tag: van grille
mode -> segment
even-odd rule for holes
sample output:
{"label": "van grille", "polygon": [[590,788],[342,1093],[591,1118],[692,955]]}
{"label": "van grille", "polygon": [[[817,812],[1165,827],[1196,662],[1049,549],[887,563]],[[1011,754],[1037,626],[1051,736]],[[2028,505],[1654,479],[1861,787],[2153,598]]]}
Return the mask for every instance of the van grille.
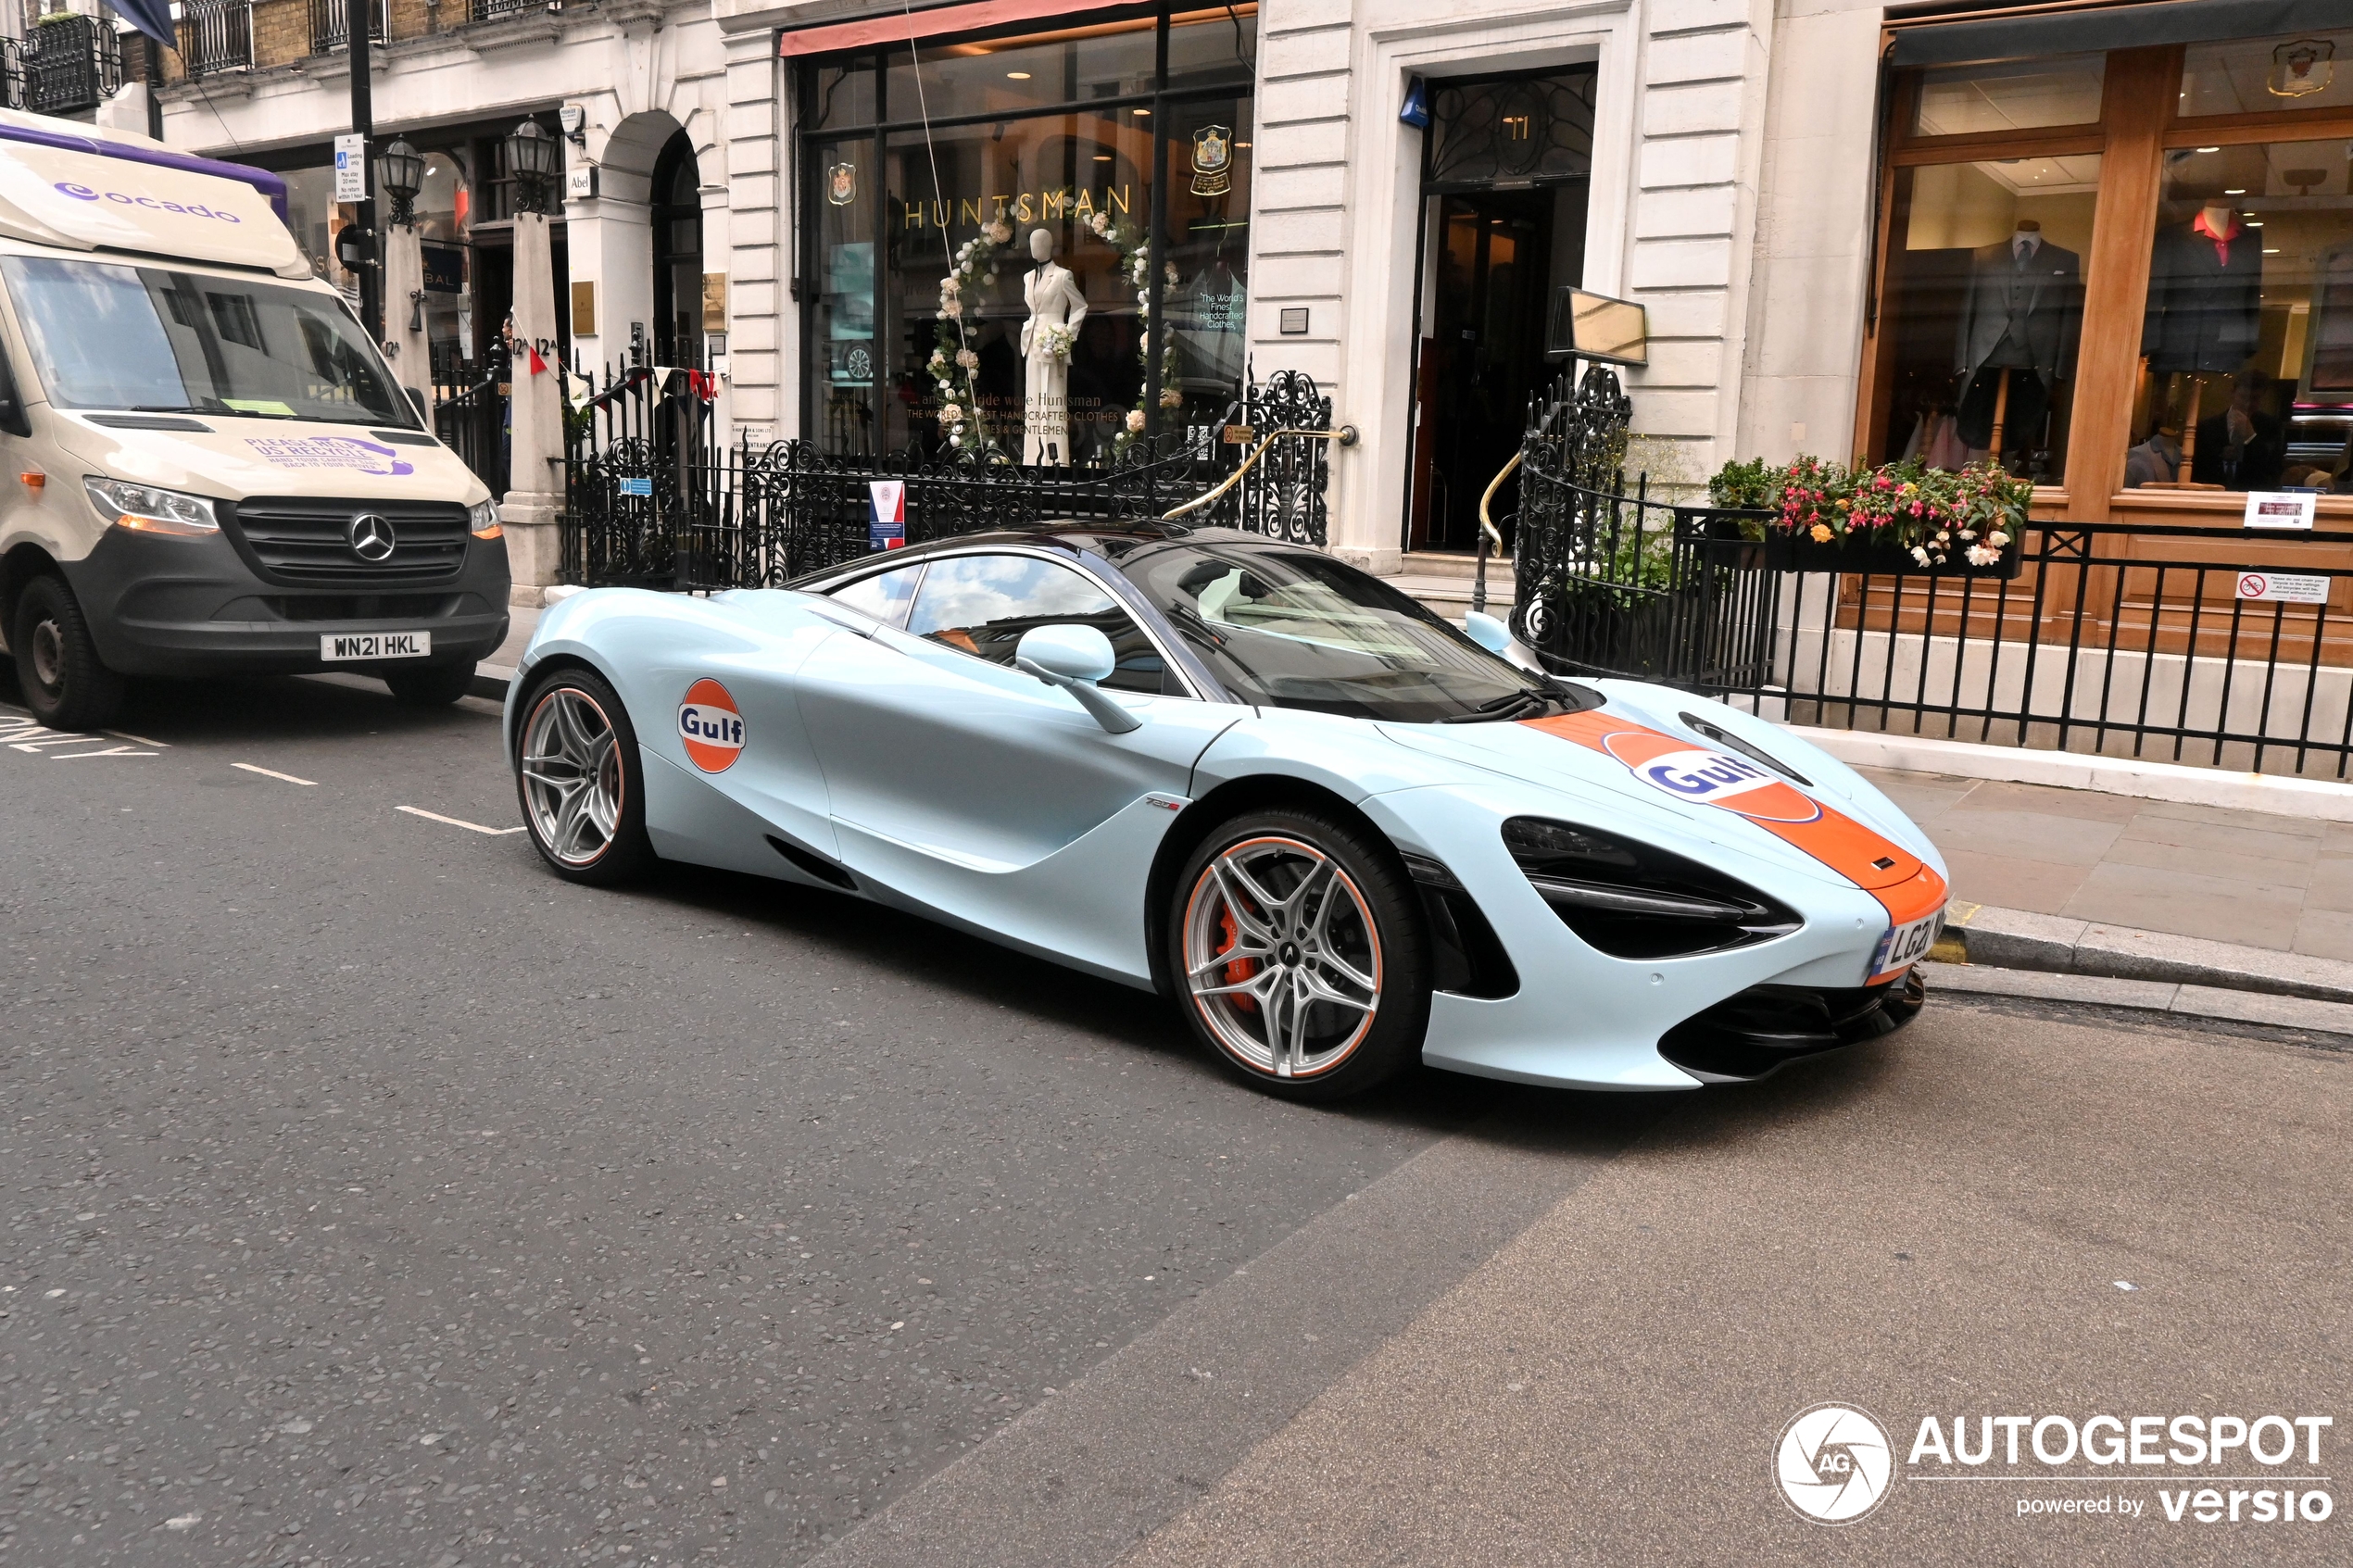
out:
{"label": "van grille", "polygon": [[[458,504],[301,497],[258,497],[222,506],[231,529],[266,576],[288,583],[372,583],[438,581],[456,576],[462,565],[469,537],[465,508]],[[391,523],[396,546],[387,558],[372,563],[355,554],[348,537],[353,518],[372,511]]]}

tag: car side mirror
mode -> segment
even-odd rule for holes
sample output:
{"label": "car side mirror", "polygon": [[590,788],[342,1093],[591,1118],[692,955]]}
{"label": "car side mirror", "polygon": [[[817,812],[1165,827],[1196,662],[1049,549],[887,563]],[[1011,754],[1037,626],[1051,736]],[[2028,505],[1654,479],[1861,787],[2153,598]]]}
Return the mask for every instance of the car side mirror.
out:
{"label": "car side mirror", "polygon": [[1053,624],[1035,627],[1024,634],[1016,646],[1014,664],[1023,672],[1066,691],[1109,733],[1123,734],[1139,727],[1142,721],[1099,689],[1096,684],[1112,673],[1116,660],[1110,641],[1099,628],[1082,624]]}
{"label": "car side mirror", "polygon": [[1507,623],[1497,618],[1476,610],[1466,614],[1462,629],[1473,642],[1491,652],[1500,655],[1506,655],[1511,645],[1512,637]]}

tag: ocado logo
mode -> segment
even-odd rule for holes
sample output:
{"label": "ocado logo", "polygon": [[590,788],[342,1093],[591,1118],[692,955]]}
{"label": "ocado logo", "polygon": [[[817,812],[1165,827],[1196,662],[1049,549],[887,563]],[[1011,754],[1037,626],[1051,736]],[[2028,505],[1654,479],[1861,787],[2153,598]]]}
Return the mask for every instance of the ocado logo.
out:
{"label": "ocado logo", "polygon": [[678,710],[679,737],[689,759],[700,771],[715,773],[727,770],[740,755],[746,737],[746,726],[729,692],[716,680],[705,678],[693,683]]}
{"label": "ocado logo", "polygon": [[1853,1523],[1874,1512],[1885,1499],[1895,1472],[1892,1450],[1885,1430],[1869,1415],[1853,1407],[1826,1402],[1800,1413],[1783,1431],[1776,1449],[1776,1476],[1786,1500],[1804,1519],[1833,1526]]}
{"label": "ocado logo", "polygon": [[135,195],[117,191],[99,192],[88,186],[69,182],[57,182],[54,187],[64,194],[78,200],[132,206],[180,215],[216,220],[233,224],[243,223],[236,214],[212,208],[203,204],[184,204],[157,198],[151,195]]}

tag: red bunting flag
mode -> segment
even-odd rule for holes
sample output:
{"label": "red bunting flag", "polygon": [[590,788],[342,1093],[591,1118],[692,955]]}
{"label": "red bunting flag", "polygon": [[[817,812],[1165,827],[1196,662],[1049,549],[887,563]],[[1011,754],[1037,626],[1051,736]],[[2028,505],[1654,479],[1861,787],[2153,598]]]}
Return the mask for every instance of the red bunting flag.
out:
{"label": "red bunting flag", "polygon": [[545,372],[547,368],[546,361],[535,346],[527,346],[527,358],[529,373],[535,376]]}

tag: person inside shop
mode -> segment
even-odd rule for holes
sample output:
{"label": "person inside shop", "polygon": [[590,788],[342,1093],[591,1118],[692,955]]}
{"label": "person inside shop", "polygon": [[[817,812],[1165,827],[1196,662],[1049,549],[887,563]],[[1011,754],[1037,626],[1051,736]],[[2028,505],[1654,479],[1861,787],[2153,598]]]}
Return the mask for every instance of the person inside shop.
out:
{"label": "person inside shop", "polygon": [[2130,489],[2156,483],[2171,484],[2175,482],[2182,458],[2179,428],[2161,427],[2151,432],[2147,439],[2128,450],[2123,481],[2124,487]]}
{"label": "person inside shop", "polygon": [[2260,371],[2249,370],[2235,378],[2228,406],[2199,420],[2191,477],[2196,481],[2238,491],[2274,490],[2282,483],[2286,459],[2286,436],[2284,422],[2265,408],[2271,380]]}

